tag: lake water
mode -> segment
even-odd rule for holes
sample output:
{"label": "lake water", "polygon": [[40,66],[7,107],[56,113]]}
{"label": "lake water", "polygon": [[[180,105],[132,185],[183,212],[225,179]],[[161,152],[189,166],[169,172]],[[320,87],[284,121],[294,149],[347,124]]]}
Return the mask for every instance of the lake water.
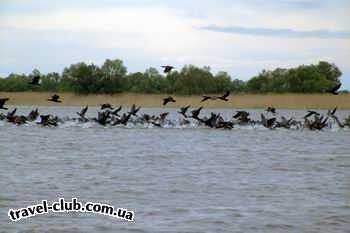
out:
{"label": "lake water", "polygon": [[[255,232],[350,232],[350,130],[330,129],[319,131],[251,128],[226,130],[199,128],[176,128],[103,127],[89,124],[81,125],[67,123],[55,128],[46,128],[35,125],[16,126],[0,121],[0,232]],[[135,222],[129,222],[101,215],[81,213],[51,213],[13,222],[9,220],[7,213],[10,208],[14,209],[36,204],[42,200],[55,201],[61,197],[69,199],[76,196],[82,201],[101,202],[135,211]],[[52,113],[62,116],[74,116],[78,108],[39,108],[42,113]],[[305,111],[281,111],[282,115],[302,117]],[[227,118],[233,114],[234,110],[212,110],[221,113]],[[145,109],[140,112],[158,113],[162,109]],[[31,107],[21,107],[19,111],[27,114]],[[170,118],[176,119],[175,110],[167,109],[171,114]],[[261,110],[251,110],[257,120]],[[344,110],[338,114],[343,118],[350,114]],[[90,109],[88,114],[93,117],[97,109]]]}

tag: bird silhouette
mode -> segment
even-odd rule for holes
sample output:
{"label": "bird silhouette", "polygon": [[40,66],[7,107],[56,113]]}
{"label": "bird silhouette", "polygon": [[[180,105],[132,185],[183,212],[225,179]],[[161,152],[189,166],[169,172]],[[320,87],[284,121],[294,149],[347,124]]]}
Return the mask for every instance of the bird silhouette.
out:
{"label": "bird silhouette", "polygon": [[170,102],[176,102],[176,101],[173,97],[169,96],[169,97],[163,99],[163,106],[168,104]]}
{"label": "bird silhouette", "polygon": [[192,118],[195,119],[199,120],[199,115],[201,111],[203,108],[204,107],[201,107],[195,110],[191,111],[192,115]]}
{"label": "bird silhouette", "polygon": [[0,109],[8,110],[8,108],[4,107],[5,103],[10,99],[8,98],[0,98]]}
{"label": "bird silhouette", "polygon": [[7,116],[10,117],[14,116],[17,110],[17,108],[14,108],[12,111],[7,113]]}
{"label": "bird silhouette", "polygon": [[105,125],[110,122],[108,120],[110,116],[110,112],[109,111],[105,111],[103,112],[98,112],[98,114],[97,118],[93,119],[101,125],[105,126]]}
{"label": "bird silhouette", "polygon": [[111,112],[112,115],[119,116],[119,114],[117,114],[121,111],[122,107],[123,106],[119,106],[118,108]]}
{"label": "bird silhouette", "polygon": [[201,102],[204,102],[208,100],[214,100],[218,97],[205,96],[202,96],[202,98]]}
{"label": "bird silhouette", "polygon": [[190,107],[190,105],[183,107],[181,107],[179,112],[177,113],[182,114],[186,119],[187,117],[186,113]]}
{"label": "bird silhouette", "polygon": [[49,99],[47,100],[49,101],[59,103],[63,102],[62,101],[58,99],[60,99],[60,96],[56,94],[55,94]]}
{"label": "bird silhouette", "polygon": [[136,116],[137,116],[137,112],[142,108],[140,107],[137,108],[135,104],[133,104],[129,113],[130,113],[130,117],[131,115]]}
{"label": "bird silhouette", "polygon": [[321,114],[315,111],[308,110],[307,112],[309,112],[303,117],[306,118],[307,118],[313,115],[315,115],[319,116]]}
{"label": "bird silhouette", "polygon": [[28,114],[27,119],[31,121],[35,121],[39,115],[38,108],[34,109],[36,110],[33,110]]}
{"label": "bird silhouette", "polygon": [[265,110],[268,112],[273,113],[271,114],[276,114],[276,108],[274,107],[269,107]]}
{"label": "bird silhouette", "polygon": [[337,85],[333,87],[333,88],[326,91],[326,92],[330,93],[334,95],[338,95],[339,94],[338,90],[341,88],[342,84],[340,83],[341,82],[337,83]]}
{"label": "bird silhouette", "polygon": [[170,73],[173,68],[174,70],[174,67],[169,65],[164,65],[166,66],[160,66],[165,69],[162,71],[165,73]]}
{"label": "bird silhouette", "polygon": [[243,117],[247,117],[251,114],[245,111],[237,111],[235,115],[232,117],[236,119]]}
{"label": "bird silhouette", "polygon": [[261,120],[264,127],[265,125],[265,127],[270,129],[273,128],[275,121],[276,123],[276,118],[272,118],[268,119],[263,115],[265,114],[261,114]]}
{"label": "bird silhouette", "polygon": [[85,116],[85,115],[88,110],[88,106],[84,107],[80,112],[76,112],[76,114],[80,116],[81,118],[86,119]]}
{"label": "bird silhouette", "polygon": [[221,100],[225,101],[228,101],[227,97],[230,95],[230,91],[225,91],[227,92],[223,95],[219,97],[216,98]]}
{"label": "bird silhouette", "polygon": [[108,103],[103,104],[101,106],[101,110],[108,109],[113,109],[112,105]]}

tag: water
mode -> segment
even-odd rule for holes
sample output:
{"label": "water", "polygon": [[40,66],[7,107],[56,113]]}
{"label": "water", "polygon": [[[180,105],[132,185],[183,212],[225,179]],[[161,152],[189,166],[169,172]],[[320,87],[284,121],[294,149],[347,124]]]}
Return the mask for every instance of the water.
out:
{"label": "water", "polygon": [[[350,130],[328,129],[324,131],[246,129],[220,130],[200,128],[140,128],[102,127],[94,125],[77,126],[71,123],[55,128],[47,128],[36,126],[18,126],[0,123],[0,232],[328,232],[350,232]],[[82,201],[102,202],[135,211],[135,222],[129,222],[95,214],[73,213],[51,213],[26,219],[13,223],[7,218],[7,211],[11,208],[19,208],[39,203],[43,199],[54,201],[61,197],[68,199],[76,196]],[[61,116],[73,116],[77,108],[40,108],[41,112],[53,112]],[[282,111],[284,115],[303,115],[304,111]],[[234,111],[220,110],[226,116],[232,115]],[[160,112],[160,109],[146,109],[145,112]],[[340,112],[339,115],[345,117],[350,112]],[[19,109],[27,114],[30,108]],[[175,110],[167,109],[176,118]],[[261,111],[255,111],[253,115],[258,116]],[[95,114],[92,108],[91,117]]]}

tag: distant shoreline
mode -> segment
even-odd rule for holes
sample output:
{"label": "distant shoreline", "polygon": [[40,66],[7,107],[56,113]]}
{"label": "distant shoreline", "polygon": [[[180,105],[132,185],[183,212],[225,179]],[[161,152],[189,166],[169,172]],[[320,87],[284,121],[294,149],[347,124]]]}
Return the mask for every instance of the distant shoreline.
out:
{"label": "distant shoreline", "polygon": [[[330,109],[336,106],[340,109],[350,109],[350,94],[342,94],[337,96],[326,94],[297,94],[293,93],[285,94],[233,94],[229,98],[229,102],[219,101],[208,101],[204,103],[200,103],[201,99],[200,95],[187,96],[179,95],[171,95],[178,101],[165,106],[171,108],[177,108],[181,106],[190,105],[194,107],[202,106],[208,108],[264,108],[268,106],[273,106],[282,109]],[[87,95],[78,95],[71,93],[59,93],[63,102],[62,104],[57,104],[46,101],[54,93],[40,92],[0,92],[0,98],[10,98],[6,105],[25,106],[83,106],[87,105],[92,106],[98,106],[104,103],[109,103],[115,106],[123,105],[124,106],[130,106],[134,104],[146,107],[162,107],[162,99],[168,96],[167,94],[140,94],[128,93],[109,95],[97,95],[93,94]]]}

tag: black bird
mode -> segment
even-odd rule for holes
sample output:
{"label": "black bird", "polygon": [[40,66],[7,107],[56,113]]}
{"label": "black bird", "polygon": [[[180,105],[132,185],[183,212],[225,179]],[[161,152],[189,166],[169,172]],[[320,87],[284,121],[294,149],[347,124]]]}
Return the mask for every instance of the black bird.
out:
{"label": "black bird", "polygon": [[106,109],[113,109],[112,105],[108,103],[103,104],[101,106],[101,110]]}
{"label": "black bird", "polygon": [[165,113],[161,113],[159,116],[159,119],[163,121],[165,120],[165,119],[169,114],[169,112],[163,112]]}
{"label": "black bird", "polygon": [[342,85],[340,82],[338,83],[337,84],[337,85],[331,89],[326,91],[326,92],[330,93],[334,95],[338,95],[340,93],[338,92],[337,92],[340,88]]}
{"label": "black bird", "polygon": [[120,123],[124,125],[126,125],[130,118],[132,114],[132,112],[127,113],[129,114],[124,113],[121,118],[119,122]]}
{"label": "black bird", "polygon": [[309,111],[311,110],[307,111],[308,113],[303,117],[306,118],[307,118],[313,115],[315,115],[319,116],[321,114],[315,111]]}
{"label": "black bird", "polygon": [[38,109],[37,107],[35,110],[33,110],[28,114],[27,119],[31,121],[32,121],[36,120],[39,114]]}
{"label": "black bird", "polygon": [[202,111],[203,107],[201,107],[195,110],[191,111],[192,115],[192,118],[199,120],[199,117],[198,119],[201,109]]}
{"label": "black bird", "polygon": [[5,103],[10,99],[8,98],[0,98],[0,109],[8,110],[8,108],[4,107]]}
{"label": "black bird", "polygon": [[169,103],[170,102],[176,102],[176,101],[173,97],[169,96],[169,97],[163,99],[163,106]]}
{"label": "black bird", "polygon": [[57,120],[55,119],[51,119],[50,117],[52,116],[48,115],[40,115],[41,121],[37,124],[40,124],[44,126],[57,126]]}
{"label": "black bird", "polygon": [[39,83],[40,77],[41,76],[37,75],[33,77],[31,81],[30,83],[29,81],[29,84],[34,85],[39,85],[37,86],[41,85]]}
{"label": "black bird", "polygon": [[165,69],[162,71],[165,73],[170,73],[173,68],[174,70],[174,67],[169,65],[164,65],[166,66],[160,66]]}
{"label": "black bird", "polygon": [[267,118],[262,114],[261,113],[261,118],[263,126],[265,126],[265,127],[270,129],[273,128],[275,121],[276,123],[276,118],[265,119]]}
{"label": "black bird", "polygon": [[214,100],[218,98],[216,97],[206,96],[202,96],[202,98],[201,102],[204,102],[208,100]]}
{"label": "black bird", "polygon": [[85,115],[88,110],[88,106],[84,107],[80,112],[77,112],[77,116],[78,114],[81,118],[86,119],[85,116]]}
{"label": "black bird", "polygon": [[268,112],[271,112],[272,114],[276,114],[276,108],[274,107],[269,107],[265,110]]}
{"label": "black bird", "polygon": [[129,119],[131,115],[137,116],[137,112],[142,108],[140,107],[137,108],[135,104],[133,104],[129,113],[130,113]]}
{"label": "black bird", "polygon": [[108,120],[110,116],[110,112],[109,111],[106,111],[102,112],[98,112],[98,116],[96,120],[96,117],[94,120],[100,124],[104,126],[108,123],[109,123]]}
{"label": "black bird", "polygon": [[49,121],[50,115],[40,115],[40,118],[41,120],[39,124],[45,125],[49,125]]}
{"label": "black bird", "polygon": [[190,107],[190,105],[189,105],[185,107],[181,107],[179,112],[177,113],[182,114],[186,119],[187,117],[186,113]]}
{"label": "black bird", "polygon": [[228,101],[227,97],[230,95],[230,91],[225,91],[227,92],[223,95],[219,97],[216,98],[221,100],[225,101]]}
{"label": "black bird", "polygon": [[232,117],[236,119],[242,118],[246,118],[251,114],[249,112],[243,111],[237,111],[235,115]]}
{"label": "black bird", "polygon": [[217,127],[216,126],[217,119],[220,117],[220,114],[216,114],[212,112],[210,118],[203,120],[201,119],[199,120],[207,126],[211,128]]}
{"label": "black bird", "polygon": [[56,94],[55,94],[49,99],[47,100],[49,101],[59,103],[61,103],[63,101],[59,100],[60,96]]}
{"label": "black bird", "polygon": [[335,107],[331,112],[329,109],[328,114],[329,115],[334,116],[337,110],[337,107]]}
{"label": "black bird", "polygon": [[121,111],[122,107],[122,106],[119,107],[110,113],[113,115],[118,116],[120,115],[118,113]]}
{"label": "black bird", "polygon": [[16,108],[14,109],[13,110],[13,111],[7,113],[7,117],[13,117],[15,114],[17,110],[17,108]]}

